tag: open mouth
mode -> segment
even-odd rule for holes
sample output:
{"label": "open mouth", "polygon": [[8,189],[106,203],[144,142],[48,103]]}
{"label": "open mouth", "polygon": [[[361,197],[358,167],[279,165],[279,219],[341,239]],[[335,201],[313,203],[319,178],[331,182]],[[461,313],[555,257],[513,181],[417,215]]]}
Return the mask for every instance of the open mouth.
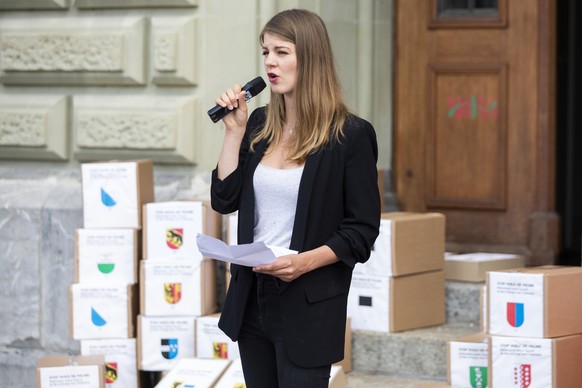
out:
{"label": "open mouth", "polygon": [[277,74],[273,73],[268,73],[267,75],[268,77],[270,82],[276,82],[279,78],[279,76]]}

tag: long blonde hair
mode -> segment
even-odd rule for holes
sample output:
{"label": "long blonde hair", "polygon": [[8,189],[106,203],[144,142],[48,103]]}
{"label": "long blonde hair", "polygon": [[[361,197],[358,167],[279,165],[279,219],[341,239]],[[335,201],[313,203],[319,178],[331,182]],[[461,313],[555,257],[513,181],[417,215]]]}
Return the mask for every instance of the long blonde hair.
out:
{"label": "long blonde hair", "polygon": [[[327,30],[323,21],[318,15],[307,10],[294,9],[281,12],[270,19],[261,32],[260,37],[261,45],[266,33],[274,35],[295,45],[297,58],[297,82],[294,93],[296,116],[297,120],[289,146],[288,160],[303,163],[308,155],[315,152],[334,138],[339,140],[342,135],[342,128],[348,115],[348,109],[343,101],[341,87],[335,67],[333,54]],[[264,127],[256,133],[251,142],[251,149],[260,141],[264,139],[275,145],[280,143],[286,115],[283,95],[271,92],[270,103],[267,107],[267,115]]]}

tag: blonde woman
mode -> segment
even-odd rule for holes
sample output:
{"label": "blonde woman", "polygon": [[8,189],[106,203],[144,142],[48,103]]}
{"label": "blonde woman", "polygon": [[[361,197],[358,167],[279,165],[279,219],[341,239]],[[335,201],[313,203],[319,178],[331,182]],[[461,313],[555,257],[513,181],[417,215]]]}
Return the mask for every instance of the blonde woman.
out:
{"label": "blonde woman", "polygon": [[218,326],[234,341],[238,342],[247,387],[327,387],[331,364],[343,360],[347,300],[353,266],[367,260],[379,230],[380,202],[377,184],[377,144],[374,130],[370,123],[348,112],[344,103],[325,24],[317,14],[304,10],[288,10],[275,15],[265,26],[260,35],[265,70],[271,89],[270,103],[249,115],[239,84],[227,90],[216,100],[217,104],[232,111],[222,119],[226,129],[218,164],[212,175],[211,196],[213,208],[223,214],[238,211],[238,243],[259,241],[292,249],[299,253],[280,257],[272,264],[253,268],[231,265],[231,280]]}

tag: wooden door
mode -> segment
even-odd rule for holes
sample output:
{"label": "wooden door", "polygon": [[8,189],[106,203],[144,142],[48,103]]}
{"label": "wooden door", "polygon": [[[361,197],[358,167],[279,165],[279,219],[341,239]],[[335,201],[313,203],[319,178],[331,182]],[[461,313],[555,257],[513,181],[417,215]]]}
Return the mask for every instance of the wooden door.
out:
{"label": "wooden door", "polygon": [[395,0],[394,164],[395,192],[401,209],[408,211],[433,211],[445,213],[447,221],[446,235],[448,251],[486,251],[520,253],[527,256],[529,264],[553,263],[557,254],[558,220],[555,211],[554,154],[555,136],[554,112],[555,108],[555,0]]}

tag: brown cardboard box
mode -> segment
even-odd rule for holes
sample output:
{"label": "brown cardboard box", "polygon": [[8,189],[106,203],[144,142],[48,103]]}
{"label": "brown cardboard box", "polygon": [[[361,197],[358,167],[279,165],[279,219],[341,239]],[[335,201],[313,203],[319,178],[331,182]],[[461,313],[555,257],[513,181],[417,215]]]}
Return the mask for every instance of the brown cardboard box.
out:
{"label": "brown cardboard box", "polygon": [[328,388],[347,388],[347,381],[344,370],[340,365],[334,364],[331,369],[329,383]]}
{"label": "brown cardboard box", "polygon": [[[139,284],[140,300],[140,314],[156,316],[200,316],[214,313],[218,310],[216,286],[216,260],[204,258],[201,263],[194,260],[142,260],[140,264],[140,280]],[[164,283],[175,282],[181,282],[180,300],[176,301],[166,299],[164,292]],[[189,278],[185,276],[188,273],[192,274]],[[161,271],[165,271],[168,275],[163,275]],[[158,276],[153,276],[153,272],[157,272]],[[152,269],[147,270],[146,266]],[[152,275],[148,278],[148,273]]]}
{"label": "brown cardboard box", "polygon": [[517,268],[523,268],[525,265],[525,257],[521,255],[494,253],[483,253],[479,252],[473,253],[451,255],[445,256],[445,279],[450,280],[473,282],[485,282],[487,271],[496,271]]}
{"label": "brown cardboard box", "polygon": [[486,387],[488,374],[487,370],[488,366],[488,338],[487,334],[483,332],[479,332],[457,339],[449,341],[447,349],[448,353],[447,361],[448,367],[448,383],[452,386],[458,387],[465,386],[470,387],[473,380],[475,387]]}
{"label": "brown cardboard box", "polygon": [[[169,249],[165,252],[158,247],[166,245],[166,231],[167,227],[163,227],[162,233],[155,233],[153,228],[156,228],[155,221],[148,219],[148,207],[157,208],[168,207],[170,210],[173,204],[186,205],[191,202],[193,206],[202,205],[202,219],[183,223],[187,226],[200,231],[200,233],[221,239],[222,235],[222,219],[221,215],[212,209],[209,201],[175,201],[173,202],[162,202],[147,204],[143,206],[143,234],[142,238],[143,252],[143,259],[185,258],[189,259],[194,258],[199,254],[196,244],[196,233],[194,230],[188,231],[184,231],[183,242],[184,246],[174,250]],[[174,223],[166,225],[170,227],[179,227]]]}
{"label": "brown cardboard box", "polygon": [[[142,214],[141,215],[143,205],[154,201],[153,162],[149,160],[136,160],[132,161],[112,161],[81,164],[83,200],[83,216],[85,228],[141,228]],[[127,188],[122,185],[135,186],[135,197],[128,198],[128,203],[123,202],[117,203],[117,199],[127,197]],[[130,177],[119,173],[120,169],[128,165],[135,165],[135,176]],[[108,201],[114,201],[108,203],[103,199],[106,195],[110,196]]]}
{"label": "brown cardboard box", "polygon": [[582,267],[541,266],[528,268],[489,272],[487,282],[488,330],[491,335],[498,335],[537,338],[551,338],[582,333]]}
{"label": "brown cardboard box", "polygon": [[351,325],[353,330],[366,330],[384,332],[396,332],[411,329],[442,324],[445,322],[445,290],[444,271],[440,270],[405,276],[393,277],[388,277],[354,274],[348,299],[348,314],[351,318]]}
{"label": "brown cardboard box", "polygon": [[[63,388],[75,386],[89,386],[94,387],[96,382],[100,388],[105,388],[105,362],[103,354],[93,356],[51,356],[43,357],[38,361],[37,376],[37,388]],[[95,367],[95,369],[91,368],[90,376],[84,377],[81,382],[78,381],[79,377],[76,375],[87,373],[86,367]],[[48,383],[43,384],[43,380]]]}
{"label": "brown cardboard box", "polygon": [[489,387],[502,388],[513,386],[527,387],[527,386],[563,388],[580,387],[582,380],[582,335],[577,335],[548,339],[496,336],[492,336],[489,340]]}
{"label": "brown cardboard box", "polygon": [[362,265],[356,265],[354,272],[364,274],[382,276],[401,276],[444,269],[445,229],[445,218],[443,214],[435,213],[390,212],[382,214],[380,233],[375,243],[369,260]]}
{"label": "brown cardboard box", "polygon": [[[132,284],[137,283],[138,279],[138,263],[141,252],[141,231],[136,229],[122,229],[97,228],[93,229],[75,229],[75,244],[74,283],[85,283],[89,282],[96,283],[112,281],[123,283]],[[115,266],[112,272],[101,271],[97,264],[108,261]],[[79,273],[84,259],[94,266],[93,270],[83,274]],[[80,242],[80,235],[86,234],[87,240],[91,239],[95,243],[84,246]],[[130,254],[128,247],[123,244],[126,238],[133,239],[133,248]],[[121,271],[124,275],[115,272],[119,272],[122,265]],[[129,272],[131,266],[133,271]]]}
{"label": "brown cardboard box", "polygon": [[[79,340],[84,339],[123,338],[134,338],[136,334],[135,329],[136,319],[139,306],[138,301],[139,294],[138,293],[137,285],[110,285],[94,285],[75,283],[70,286],[69,295],[69,312],[70,332],[71,338]],[[112,309],[119,307],[128,314],[125,316],[109,316],[105,319],[99,315],[94,321],[94,314],[99,314],[93,305],[88,302],[84,305],[79,301],[75,301],[75,289],[77,286],[81,289],[96,290],[91,292],[98,294],[100,289],[105,290],[105,293],[110,293],[110,289],[126,289],[126,298],[124,306],[115,306],[111,303],[106,308]],[[126,327],[128,332],[122,332],[116,328],[112,331],[104,330],[105,325],[121,327]],[[97,319],[104,321],[98,322],[100,326],[94,327],[93,325]],[[80,311],[74,310],[77,305]],[[114,324],[115,321],[122,325]],[[96,296],[93,300],[100,298]]]}

